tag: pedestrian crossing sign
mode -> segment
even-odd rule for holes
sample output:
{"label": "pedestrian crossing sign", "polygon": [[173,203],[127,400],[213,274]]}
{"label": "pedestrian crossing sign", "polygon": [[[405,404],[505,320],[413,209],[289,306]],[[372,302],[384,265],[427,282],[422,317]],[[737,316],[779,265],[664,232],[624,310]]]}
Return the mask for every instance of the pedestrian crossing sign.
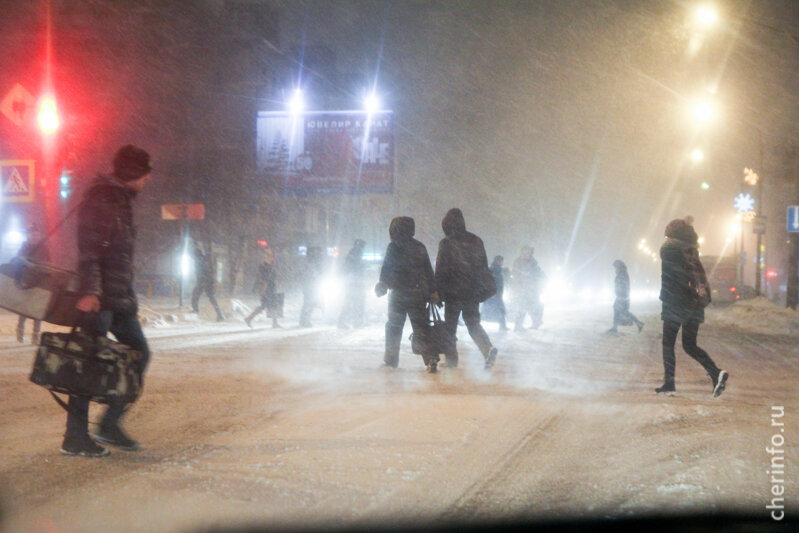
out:
{"label": "pedestrian crossing sign", "polygon": [[34,198],[35,164],[34,160],[0,160],[0,196],[3,202],[32,202]]}

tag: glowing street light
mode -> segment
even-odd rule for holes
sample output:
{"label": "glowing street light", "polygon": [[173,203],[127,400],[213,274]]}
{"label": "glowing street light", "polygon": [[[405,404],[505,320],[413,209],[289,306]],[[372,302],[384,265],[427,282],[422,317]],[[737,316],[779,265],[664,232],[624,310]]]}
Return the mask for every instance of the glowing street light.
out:
{"label": "glowing street light", "polygon": [[697,10],[696,15],[697,21],[704,26],[708,26],[712,24],[716,21],[718,17],[716,12],[712,8],[708,7],[702,7]]}
{"label": "glowing street light", "polygon": [[704,154],[702,150],[698,148],[695,148],[691,153],[691,159],[696,163],[698,163],[704,160]]}
{"label": "glowing street light", "polygon": [[303,98],[301,89],[297,88],[293,93],[291,97],[288,102],[288,107],[289,111],[293,114],[299,114],[304,110],[305,106]]}
{"label": "glowing street light", "polygon": [[380,110],[380,102],[374,91],[365,97],[363,105],[367,113],[374,113]]}
{"label": "glowing street light", "polygon": [[693,109],[693,115],[699,122],[704,123],[708,122],[713,116],[713,107],[711,103],[707,101],[701,101],[694,104]]}

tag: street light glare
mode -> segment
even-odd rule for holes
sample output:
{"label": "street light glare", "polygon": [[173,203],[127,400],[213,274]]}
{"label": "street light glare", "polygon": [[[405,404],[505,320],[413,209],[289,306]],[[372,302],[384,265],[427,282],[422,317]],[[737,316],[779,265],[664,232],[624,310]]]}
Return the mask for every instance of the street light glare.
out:
{"label": "street light glare", "polygon": [[703,7],[697,10],[697,19],[701,24],[705,25],[709,25],[713,23],[717,20],[717,15],[715,11],[711,8],[707,7]]}
{"label": "street light glare", "polygon": [[695,103],[693,110],[694,117],[701,122],[707,122],[712,118],[713,114],[713,108],[710,102],[704,101]]}
{"label": "street light glare", "polygon": [[302,112],[304,108],[304,103],[301,89],[296,89],[288,103],[288,107],[290,112],[294,114],[298,114]]}
{"label": "street light glare", "polygon": [[701,149],[697,148],[691,152],[691,159],[695,162],[700,162],[704,159],[704,155]]}
{"label": "street light glare", "polygon": [[377,112],[380,108],[380,103],[378,97],[373,93],[369,93],[364,100],[364,108],[368,113],[372,113]]}

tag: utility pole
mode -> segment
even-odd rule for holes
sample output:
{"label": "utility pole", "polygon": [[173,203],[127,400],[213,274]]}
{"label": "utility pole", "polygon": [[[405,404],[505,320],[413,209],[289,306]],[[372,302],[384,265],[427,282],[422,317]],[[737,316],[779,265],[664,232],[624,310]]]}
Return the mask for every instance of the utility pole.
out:
{"label": "utility pole", "polygon": [[761,257],[762,235],[765,230],[765,225],[762,218],[763,190],[763,143],[761,130],[757,127],[759,146],[759,163],[758,174],[759,178],[757,182],[757,215],[758,223],[763,225],[763,227],[756,227],[755,231],[757,235],[756,239],[755,270],[755,291],[757,296],[761,296],[761,287],[762,269],[763,265]]}

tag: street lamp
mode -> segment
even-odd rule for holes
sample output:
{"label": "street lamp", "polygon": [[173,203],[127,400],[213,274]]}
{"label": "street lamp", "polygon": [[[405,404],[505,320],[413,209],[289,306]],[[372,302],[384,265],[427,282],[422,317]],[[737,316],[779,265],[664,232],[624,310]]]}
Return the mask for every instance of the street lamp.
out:
{"label": "street lamp", "polygon": [[696,17],[698,22],[704,26],[708,26],[714,23],[717,19],[717,14],[713,8],[707,6],[703,6],[698,9],[696,13]]}

